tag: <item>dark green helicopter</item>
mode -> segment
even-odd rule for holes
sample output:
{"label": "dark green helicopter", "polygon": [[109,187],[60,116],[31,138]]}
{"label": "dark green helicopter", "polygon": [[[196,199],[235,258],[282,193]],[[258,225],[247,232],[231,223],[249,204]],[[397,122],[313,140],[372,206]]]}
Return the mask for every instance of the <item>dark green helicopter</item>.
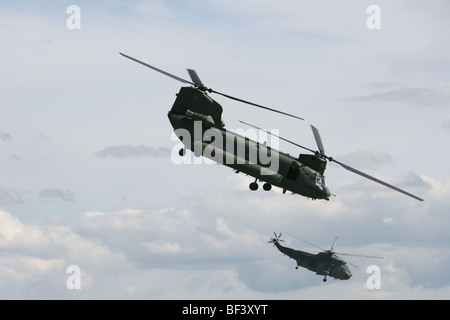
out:
{"label": "dark green helicopter", "polygon": [[275,238],[271,238],[267,243],[272,243],[276,246],[278,250],[296,261],[297,264],[295,268],[302,267],[314,272],[318,275],[324,276],[323,282],[326,282],[328,276],[341,280],[348,280],[352,275],[352,274],[347,264],[353,265],[345,261],[335,254],[350,256],[383,259],[383,257],[360,255],[341,253],[337,253],[333,251],[338,238],[337,236],[329,250],[323,249],[311,243],[292,235],[290,235],[313,246],[323,251],[315,254],[282,246],[280,242],[285,241],[281,239],[282,232],[277,236],[274,231]]}
{"label": "dark green helicopter", "polygon": [[[298,158],[282,152],[226,129],[222,116],[223,109],[221,105],[211,98],[207,93],[215,93],[234,100],[260,108],[302,120],[303,118],[225,94],[206,87],[193,69],[187,69],[192,81],[185,80],[127,55],[119,53],[123,56],[183,83],[192,85],[181,88],[168,114],[169,119],[176,135],[184,146],[178,151],[181,156],[185,155],[185,149],[192,150],[197,157],[203,156],[233,169],[238,173],[242,172],[255,178],[254,182],[250,183],[249,187],[252,191],[258,189],[257,181],[264,181],[263,189],[267,191],[276,186],[282,189],[284,194],[287,191],[314,199],[322,199],[329,200],[331,194],[325,183],[324,173],[326,168],[327,160],[338,164],[350,171],[421,201],[423,199],[346,165],[326,155],[317,128],[311,126],[319,151],[315,151],[266,131],[268,134],[311,152],[313,154],[300,154]],[[242,122],[255,128],[263,130],[255,126]]]}

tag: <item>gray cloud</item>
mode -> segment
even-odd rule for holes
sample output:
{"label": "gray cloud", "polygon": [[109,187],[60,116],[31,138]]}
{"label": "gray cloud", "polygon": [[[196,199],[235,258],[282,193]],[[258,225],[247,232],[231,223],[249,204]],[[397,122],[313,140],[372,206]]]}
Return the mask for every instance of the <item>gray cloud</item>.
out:
{"label": "gray cloud", "polygon": [[362,150],[351,153],[345,156],[339,157],[339,161],[340,161],[351,166],[369,168],[374,168],[392,161],[392,157],[390,155],[383,153],[374,153],[367,150]]}
{"label": "gray cloud", "polygon": [[17,204],[22,203],[24,202],[21,196],[18,192],[13,191],[1,186],[0,187],[0,204],[3,205]]}
{"label": "gray cloud", "polygon": [[398,82],[387,81],[385,82],[373,82],[369,83],[364,87],[379,89],[391,89],[395,87],[402,87],[402,84]]}
{"label": "gray cloud", "polygon": [[158,148],[147,146],[115,145],[117,146],[110,146],[106,147],[101,151],[95,154],[96,156],[104,158],[109,157],[119,158],[121,159],[133,157],[144,157],[148,156],[153,157],[169,157],[171,153],[171,149],[164,147],[158,147]]}
{"label": "gray cloud", "polygon": [[375,101],[395,103],[408,104],[420,107],[447,106],[449,105],[450,97],[450,87],[445,87],[441,88],[403,88],[381,93],[377,93],[364,96],[356,96],[348,100],[356,102],[368,102]]}
{"label": "gray cloud", "polygon": [[442,121],[441,127],[444,129],[450,129],[450,119],[446,119]]}
{"label": "gray cloud", "polygon": [[4,132],[0,131],[0,141],[7,142],[8,142],[12,141],[12,139],[10,135],[6,132]]}
{"label": "gray cloud", "polygon": [[74,201],[74,197],[73,193],[68,190],[54,189],[44,189],[39,191],[39,197],[51,200],[59,200],[65,202],[70,202]]}

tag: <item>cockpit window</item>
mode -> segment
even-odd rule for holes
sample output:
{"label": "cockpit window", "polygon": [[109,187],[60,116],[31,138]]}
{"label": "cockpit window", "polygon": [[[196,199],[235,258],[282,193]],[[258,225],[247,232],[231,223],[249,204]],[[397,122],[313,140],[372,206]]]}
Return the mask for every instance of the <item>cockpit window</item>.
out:
{"label": "cockpit window", "polygon": [[316,176],[315,183],[321,190],[323,187],[324,182],[322,177],[320,176]]}

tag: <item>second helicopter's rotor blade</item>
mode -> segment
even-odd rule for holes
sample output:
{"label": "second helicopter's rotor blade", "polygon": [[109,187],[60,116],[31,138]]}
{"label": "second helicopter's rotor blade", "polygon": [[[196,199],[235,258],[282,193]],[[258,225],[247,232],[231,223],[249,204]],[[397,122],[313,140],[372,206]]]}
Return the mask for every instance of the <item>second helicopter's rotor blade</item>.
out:
{"label": "second helicopter's rotor blade", "polygon": [[281,114],[301,120],[305,120],[303,118],[281,111],[271,108],[258,104],[245,100],[235,97],[229,95],[210,89],[207,90],[209,91],[218,94],[233,100],[247,104],[260,108],[274,112]]}
{"label": "second helicopter's rotor blade", "polygon": [[309,242],[296,236],[285,231],[285,233],[291,236],[308,244],[314,247],[323,251],[327,252],[328,251],[324,249],[315,245],[315,244]]}
{"label": "second helicopter's rotor blade", "polygon": [[383,185],[401,193],[402,193],[415,199],[420,201],[424,201],[423,199],[416,196],[399,188],[385,182],[367,174],[342,163],[331,158],[331,161],[335,162],[342,166],[344,168],[350,171],[366,178],[373,181]]}
{"label": "second helicopter's rotor blade", "polygon": [[331,247],[330,251],[333,252],[333,251],[338,239],[337,235]]}
{"label": "second helicopter's rotor blade", "polygon": [[131,60],[141,64],[156,71],[181,82],[184,83],[190,84],[195,86],[196,84],[194,83],[179,77],[162,70],[148,64],[132,57],[125,54],[119,52],[121,55]]}
{"label": "second helicopter's rotor blade", "polygon": [[315,151],[306,147],[300,145],[289,140],[272,133],[264,129],[258,127],[249,123],[239,120],[239,122],[252,127],[259,130],[266,132],[266,133],[282,140],[289,143],[301,148],[309,151],[313,153],[315,153]]}
{"label": "second helicopter's rotor blade", "polygon": [[349,256],[358,257],[369,258],[380,259],[384,259],[384,257],[378,256],[362,255],[353,254],[341,253],[334,253],[337,255]]}

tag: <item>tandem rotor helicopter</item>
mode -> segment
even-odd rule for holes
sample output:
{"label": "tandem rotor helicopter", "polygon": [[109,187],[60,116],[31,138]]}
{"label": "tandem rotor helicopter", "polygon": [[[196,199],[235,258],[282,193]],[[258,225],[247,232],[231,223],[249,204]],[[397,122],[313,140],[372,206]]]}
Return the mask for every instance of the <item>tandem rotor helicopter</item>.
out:
{"label": "tandem rotor helicopter", "polygon": [[[326,155],[319,132],[315,127],[311,126],[316,143],[318,147],[318,151],[310,149],[266,131],[269,134],[296,146],[311,152],[311,154],[300,154],[298,158],[272,148],[226,129],[222,117],[223,107],[207,94],[214,93],[239,102],[302,120],[303,118],[258,104],[228,95],[206,87],[202,82],[195,71],[191,69],[187,70],[192,81],[183,79],[125,54],[119,53],[124,57],[143,65],[167,76],[190,86],[181,87],[172,107],[168,113],[168,117],[175,133],[185,147],[178,152],[182,157],[185,153],[185,148],[193,151],[196,156],[203,156],[233,169],[237,173],[241,172],[253,177],[255,181],[249,184],[249,188],[254,191],[258,189],[258,180],[264,182],[263,189],[269,191],[274,186],[281,188],[285,194],[286,190],[312,199],[323,199],[328,200],[332,194],[325,185],[324,173],[326,168],[327,160],[338,164],[347,170],[423,202],[423,199],[351,167]],[[263,130],[253,125],[240,121],[257,129]]]}
{"label": "tandem rotor helicopter", "polygon": [[275,238],[271,238],[267,243],[272,243],[276,246],[278,250],[296,261],[297,264],[295,268],[302,267],[314,272],[318,275],[324,275],[323,282],[326,282],[328,276],[341,280],[347,280],[353,275],[346,264],[353,265],[350,263],[345,261],[335,254],[349,256],[371,258],[383,259],[383,257],[338,253],[334,252],[334,248],[339,237],[336,237],[330,249],[328,250],[323,249],[311,243],[292,235],[290,235],[323,251],[315,254],[282,246],[280,242],[285,241],[281,239],[282,232],[277,236],[274,231]]}

